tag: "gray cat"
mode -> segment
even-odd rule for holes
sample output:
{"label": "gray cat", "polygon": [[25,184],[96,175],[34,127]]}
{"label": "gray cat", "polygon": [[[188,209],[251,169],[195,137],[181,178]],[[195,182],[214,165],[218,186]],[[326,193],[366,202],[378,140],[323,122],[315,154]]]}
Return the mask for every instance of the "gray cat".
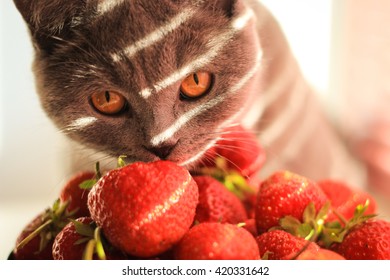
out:
{"label": "gray cat", "polygon": [[266,148],[268,159],[263,172],[268,173],[278,169],[287,169],[318,180],[325,177],[357,179],[356,165],[336,132],[326,119],[311,89],[305,81],[277,22],[259,1],[249,0],[162,0],[158,1],[142,0],[13,0],[29,28],[35,51],[34,70],[39,97],[44,110],[59,128],[77,142],[113,156],[126,155],[130,161],[152,161],[160,159],[171,160],[190,169],[203,159],[204,152],[215,144],[218,138],[226,136],[222,131],[231,125],[240,124],[258,134],[260,143]]}

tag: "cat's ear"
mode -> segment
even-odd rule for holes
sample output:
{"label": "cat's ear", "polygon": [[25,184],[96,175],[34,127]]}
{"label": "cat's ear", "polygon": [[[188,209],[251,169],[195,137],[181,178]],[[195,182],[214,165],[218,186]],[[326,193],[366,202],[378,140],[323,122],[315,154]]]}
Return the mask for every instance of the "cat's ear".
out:
{"label": "cat's ear", "polygon": [[214,0],[210,2],[214,10],[215,9],[220,10],[224,12],[224,13],[227,17],[231,17],[235,14],[241,10],[242,3],[242,0]]}
{"label": "cat's ear", "polygon": [[71,28],[75,25],[85,9],[85,1],[75,0],[68,0],[64,1],[58,0],[14,0],[14,3],[29,27],[35,47],[41,51],[50,52],[55,46],[56,42],[56,38],[67,40],[71,35]]}

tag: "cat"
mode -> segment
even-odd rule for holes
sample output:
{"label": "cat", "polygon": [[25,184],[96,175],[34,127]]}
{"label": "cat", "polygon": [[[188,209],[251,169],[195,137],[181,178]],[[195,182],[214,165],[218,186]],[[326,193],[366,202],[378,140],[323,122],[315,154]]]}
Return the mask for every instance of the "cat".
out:
{"label": "cat", "polygon": [[194,168],[220,137],[227,136],[222,132],[229,126],[240,124],[257,134],[267,153],[267,160],[261,174],[268,174],[278,169],[288,169],[316,180],[324,178],[346,179],[355,184],[362,184],[364,177],[361,167],[348,150],[334,126],[324,112],[313,90],[305,80],[277,21],[259,0],[163,0],[159,1],[141,0],[34,0],[13,0],[29,28],[35,53],[34,68],[38,95],[43,109],[56,126],[73,140],[86,146],[114,157],[126,155],[128,161],[141,161],[170,160],[189,169]]}

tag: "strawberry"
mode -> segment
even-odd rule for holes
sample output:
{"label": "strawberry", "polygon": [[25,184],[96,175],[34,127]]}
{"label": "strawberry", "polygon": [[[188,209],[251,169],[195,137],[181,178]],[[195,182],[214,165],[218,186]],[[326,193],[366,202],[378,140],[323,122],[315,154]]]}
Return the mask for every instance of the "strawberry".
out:
{"label": "strawberry", "polygon": [[313,250],[306,250],[304,251],[296,257],[296,260],[345,260],[345,258],[339,254],[331,250],[321,248],[317,251]]}
{"label": "strawberry", "polygon": [[180,260],[255,260],[259,259],[259,251],[254,237],[246,230],[235,225],[217,223],[211,222],[213,223],[202,223],[194,226],[186,233],[178,245],[175,246],[174,251],[175,259]]}
{"label": "strawberry", "polygon": [[169,161],[157,161],[148,163],[139,162],[109,171],[97,182],[91,190],[88,197],[88,205],[92,218],[102,230],[108,241],[114,246],[131,255],[139,257],[149,257],[158,255],[169,249],[183,237],[193,223],[196,207],[198,203],[198,187],[187,170]]}
{"label": "strawberry", "polygon": [[256,223],[255,219],[251,218],[249,219],[248,219],[244,222],[243,223],[239,223],[238,226],[240,226],[245,229],[249,232],[255,237],[258,236],[257,227],[256,228]]}
{"label": "strawberry", "polygon": [[263,181],[259,189],[255,209],[255,215],[258,232],[261,233],[268,231],[272,227],[278,226],[281,219],[287,216],[303,221],[303,214],[310,202],[314,204],[314,211],[317,212],[324,206],[327,201],[327,197],[316,183],[303,176],[287,171],[278,171],[273,174]]}
{"label": "strawberry", "polygon": [[222,132],[221,137],[216,143],[215,146],[208,150],[205,154],[202,164],[209,167],[217,166],[216,159],[218,157],[225,158],[229,169],[238,171],[240,173],[245,177],[250,177],[260,170],[264,163],[266,158],[265,150],[260,145],[256,135],[242,127],[241,125],[236,125],[226,129],[226,130]]}
{"label": "strawberry", "polygon": [[13,251],[14,259],[24,260],[47,259],[52,259],[51,248],[55,237],[68,222],[68,218],[72,217],[73,213],[69,213],[67,210],[67,203],[61,203],[58,198],[50,209],[49,208],[34,218],[22,231],[17,238],[15,247]]}
{"label": "strawberry", "polygon": [[258,187],[254,187],[254,185],[248,185],[252,187],[252,191],[244,193],[243,197],[241,200],[247,213],[248,218],[255,218],[255,207],[257,202],[257,198],[259,186],[261,184],[255,185]]}
{"label": "strawberry", "polygon": [[347,259],[350,260],[390,260],[390,222],[378,219],[370,219],[353,227],[352,227],[344,237],[341,243],[334,243],[331,248]]}
{"label": "strawberry", "polygon": [[62,188],[59,196],[61,203],[69,200],[68,211],[76,211],[75,216],[76,217],[88,216],[90,215],[87,203],[88,196],[89,190],[81,188],[80,185],[87,180],[91,180],[95,177],[95,173],[90,171],[84,171],[76,174],[72,176]]}
{"label": "strawberry", "polygon": [[311,251],[316,252],[319,250],[319,246],[313,242],[304,239],[293,235],[285,231],[281,230],[273,230],[259,235],[256,239],[259,249],[260,255],[263,259],[276,260],[290,259],[294,258],[304,251]]}
{"label": "strawberry", "polygon": [[225,188],[225,186],[215,179],[209,176],[193,176],[194,179],[198,186],[199,194],[199,203],[196,209],[195,221],[200,222],[210,222],[233,223],[237,223],[245,221],[247,218],[246,210],[240,200],[232,193]]}
{"label": "strawberry", "polygon": [[[53,258],[56,260],[80,260],[82,259],[86,244],[85,242],[81,242],[79,241],[85,238],[87,242],[89,240],[84,236],[80,234],[76,231],[75,222],[69,222],[56,237],[53,244],[52,249]],[[75,220],[78,222],[87,225],[92,225],[93,221],[90,217],[82,217]],[[93,233],[93,229],[91,229],[92,235]]]}
{"label": "strawberry", "polygon": [[[371,195],[363,191],[355,190],[352,187],[341,181],[328,179],[317,182],[318,184],[327,196],[331,202],[331,205],[334,211],[340,216],[340,215],[346,220],[351,219],[354,215],[355,210],[358,205],[365,205],[368,200],[368,208],[364,211],[366,215],[375,214],[377,210],[377,206],[376,202]],[[330,213],[327,219],[328,222],[336,221],[338,218],[334,213]]]}
{"label": "strawberry", "polygon": [[116,249],[108,246],[107,245],[103,247],[102,237],[99,230],[94,223],[94,221],[89,217],[81,217],[68,223],[56,237],[53,244],[52,249],[53,258],[56,260],[71,260],[94,259],[126,259],[126,256]]}
{"label": "strawberry", "polygon": [[13,259],[20,260],[49,260],[53,259],[51,248],[53,239],[50,235],[50,239],[45,237],[46,236],[38,235],[31,239],[29,242],[22,246],[18,246],[21,242],[27,238],[27,237],[44,223],[44,219],[45,213],[41,213],[32,220],[23,230],[18,236],[16,241],[16,245],[17,245],[13,251]]}

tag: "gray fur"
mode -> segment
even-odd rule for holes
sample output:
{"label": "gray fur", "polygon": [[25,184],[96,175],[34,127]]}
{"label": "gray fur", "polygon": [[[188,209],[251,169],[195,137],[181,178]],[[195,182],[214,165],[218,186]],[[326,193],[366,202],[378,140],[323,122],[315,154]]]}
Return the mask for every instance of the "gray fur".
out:
{"label": "gray fur", "polygon": [[[171,124],[184,113],[226,92],[253,64],[255,54],[251,50],[255,36],[247,32],[239,32],[203,70],[211,71],[215,76],[214,86],[208,95],[198,100],[192,101],[180,100],[179,95],[180,81],[156,93],[146,100],[136,94],[145,87],[149,87],[186,64],[208,49],[208,45],[213,38],[227,29],[233,17],[240,12],[240,6],[234,1],[152,1],[146,0],[126,1],[102,16],[97,15],[97,1],[31,1],[15,0],[16,5],[29,26],[36,51],[34,66],[39,96],[44,110],[60,129],[64,129],[77,119],[84,116],[92,116],[98,119],[96,123],[79,130],[68,130],[68,136],[88,146],[115,156],[125,154],[134,160],[154,160],[157,156],[147,150],[152,137]],[[185,129],[180,129],[165,145],[178,142],[168,159],[178,162],[183,162],[201,151],[217,137],[218,126],[244,105],[246,92],[241,91],[189,121]],[[192,7],[200,9],[190,20],[169,34],[164,39],[141,51],[131,58],[124,57],[119,62],[113,62],[110,54],[120,51],[161,26],[185,7]],[[92,92],[103,89],[113,89],[123,94],[127,99],[129,108],[127,112],[118,116],[107,116],[99,114],[91,107],[89,99]]]}

